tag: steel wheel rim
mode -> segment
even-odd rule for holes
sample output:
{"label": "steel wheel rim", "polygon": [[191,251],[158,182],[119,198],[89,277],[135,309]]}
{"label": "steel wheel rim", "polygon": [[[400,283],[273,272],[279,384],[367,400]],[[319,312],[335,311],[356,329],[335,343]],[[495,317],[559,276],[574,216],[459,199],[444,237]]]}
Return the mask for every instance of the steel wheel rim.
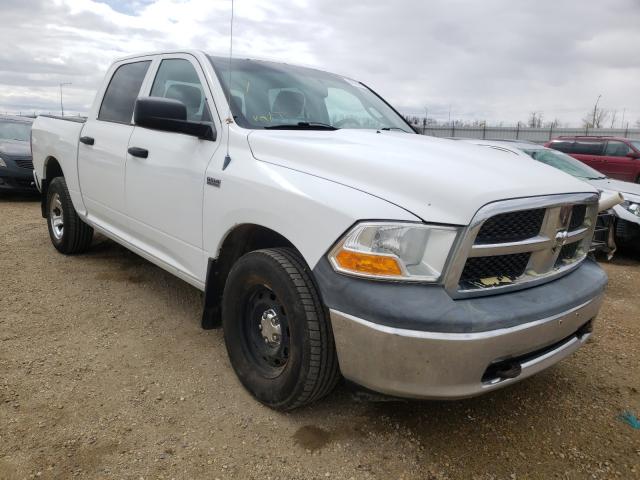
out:
{"label": "steel wheel rim", "polygon": [[290,351],[289,328],[286,311],[273,291],[264,285],[253,287],[246,298],[244,317],[242,321],[243,341],[250,356],[264,377],[274,378],[280,375],[287,365]]}
{"label": "steel wheel rim", "polygon": [[49,219],[51,230],[53,235],[56,240],[61,240],[63,236],[64,232],[64,214],[62,204],[60,197],[58,193],[54,193],[51,199],[49,207]]}

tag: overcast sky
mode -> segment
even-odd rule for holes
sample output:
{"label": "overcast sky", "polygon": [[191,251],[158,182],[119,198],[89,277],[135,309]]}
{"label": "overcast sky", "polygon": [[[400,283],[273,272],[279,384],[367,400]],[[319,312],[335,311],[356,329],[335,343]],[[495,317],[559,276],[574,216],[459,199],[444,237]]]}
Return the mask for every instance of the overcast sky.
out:
{"label": "overcast sky", "polygon": [[[605,1],[559,0],[516,1],[510,0],[368,0],[235,0],[234,53],[314,66],[364,81],[403,112],[423,114],[425,109],[438,120],[456,119],[511,123],[528,118],[530,111],[542,111],[546,120],[557,118],[563,123],[578,124],[600,94],[603,107],[618,110],[618,127],[626,108],[625,119],[633,126],[640,116],[640,0],[609,0]],[[174,48],[195,48],[218,54],[228,53],[230,0],[0,0],[0,112],[35,111],[60,112],[59,83],[71,81],[72,85],[63,87],[65,110],[86,114],[106,68],[115,57],[144,51]]]}

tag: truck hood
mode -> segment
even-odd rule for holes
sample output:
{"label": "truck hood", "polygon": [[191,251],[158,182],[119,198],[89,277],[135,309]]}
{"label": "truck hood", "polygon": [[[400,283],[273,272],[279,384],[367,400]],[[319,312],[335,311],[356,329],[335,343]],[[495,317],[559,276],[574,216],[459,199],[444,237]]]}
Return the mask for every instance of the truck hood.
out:
{"label": "truck hood", "polygon": [[621,192],[625,198],[636,202],[640,201],[640,184],[607,178],[603,179],[591,180],[588,182],[600,190],[611,190]]}
{"label": "truck hood", "polygon": [[31,156],[30,146],[29,142],[25,142],[16,140],[0,140],[0,154],[4,154],[10,156]]}
{"label": "truck hood", "polygon": [[248,136],[248,142],[256,159],[300,171],[345,185],[384,199],[405,209],[427,222],[467,225],[481,206],[497,200],[543,195],[584,192],[596,192],[589,185],[553,168],[537,162],[519,162],[510,154],[461,142],[398,132],[344,129],[335,131],[254,130]]}

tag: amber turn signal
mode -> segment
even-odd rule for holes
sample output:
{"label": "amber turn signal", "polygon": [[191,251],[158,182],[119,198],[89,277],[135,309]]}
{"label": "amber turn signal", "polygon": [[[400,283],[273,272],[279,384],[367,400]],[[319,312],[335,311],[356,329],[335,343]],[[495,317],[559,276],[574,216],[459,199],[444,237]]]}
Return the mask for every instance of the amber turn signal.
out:
{"label": "amber turn signal", "polygon": [[397,276],[402,275],[402,271],[396,259],[392,257],[357,252],[343,249],[337,254],[335,258],[337,262],[342,269],[349,270],[355,272],[374,275],[382,275]]}

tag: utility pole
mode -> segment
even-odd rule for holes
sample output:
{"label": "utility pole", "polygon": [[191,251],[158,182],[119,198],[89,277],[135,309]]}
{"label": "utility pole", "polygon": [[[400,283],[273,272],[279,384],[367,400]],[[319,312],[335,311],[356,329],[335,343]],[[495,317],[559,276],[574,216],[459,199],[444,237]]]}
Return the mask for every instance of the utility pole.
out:
{"label": "utility pole", "polygon": [[600,93],[595,103],[594,107],[592,123],[592,128],[596,128],[595,122],[598,103],[600,99],[602,96]]}
{"label": "utility pole", "polygon": [[61,116],[64,116],[63,100],[62,95],[62,87],[65,86],[72,85],[72,83],[70,82],[64,82],[59,84],[60,92],[60,100],[61,112]]}

